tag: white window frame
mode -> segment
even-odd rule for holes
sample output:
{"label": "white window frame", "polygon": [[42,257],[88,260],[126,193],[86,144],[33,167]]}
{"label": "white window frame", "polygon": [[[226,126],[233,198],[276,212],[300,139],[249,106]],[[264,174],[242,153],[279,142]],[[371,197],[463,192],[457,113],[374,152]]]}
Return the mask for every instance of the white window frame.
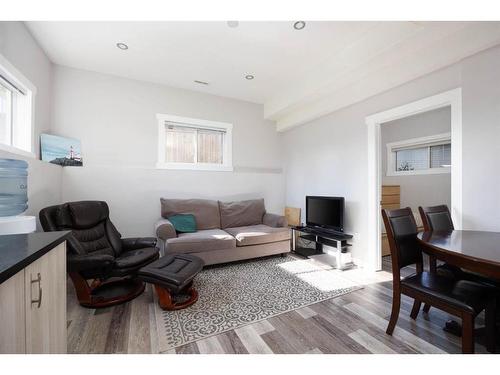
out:
{"label": "white window frame", "polygon": [[[451,133],[444,133],[435,135],[410,139],[401,141],[388,143],[386,144],[387,154],[386,175],[389,177],[412,175],[441,174],[451,173],[451,167],[442,167],[422,169],[406,171],[396,171],[396,152],[402,149],[419,148],[428,147],[433,146],[451,143]],[[429,164],[430,162],[430,155],[429,157]]]}
{"label": "white window frame", "polygon": [[37,158],[33,151],[34,147],[34,127],[36,87],[20,72],[0,53],[0,74],[19,89],[23,91],[24,95],[22,101],[18,100],[13,111],[14,122],[12,131],[14,131],[12,144],[0,143],[0,150],[26,157],[33,158]]}
{"label": "white window frame", "polygon": [[[158,126],[158,155],[156,168],[163,169],[188,170],[219,171],[233,171],[232,156],[232,131],[233,125],[228,123],[170,115],[168,114],[157,114]],[[181,126],[209,130],[222,131],[225,133],[223,143],[223,164],[209,163],[179,163],[165,162],[166,152],[165,153],[166,146],[166,123],[175,123]]]}

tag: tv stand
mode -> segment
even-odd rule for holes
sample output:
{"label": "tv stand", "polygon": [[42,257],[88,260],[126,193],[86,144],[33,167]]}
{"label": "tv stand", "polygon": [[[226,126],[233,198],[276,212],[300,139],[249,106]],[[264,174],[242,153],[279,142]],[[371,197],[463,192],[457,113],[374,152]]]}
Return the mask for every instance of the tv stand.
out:
{"label": "tv stand", "polygon": [[[302,226],[291,226],[292,234],[292,252],[303,257],[308,258],[315,255],[326,254],[334,257],[336,268],[343,270],[354,267],[352,261],[348,248],[352,245],[348,242],[353,236],[349,234],[329,231],[321,228]],[[315,247],[310,248],[297,246],[296,239],[297,234],[303,239],[315,243]]]}

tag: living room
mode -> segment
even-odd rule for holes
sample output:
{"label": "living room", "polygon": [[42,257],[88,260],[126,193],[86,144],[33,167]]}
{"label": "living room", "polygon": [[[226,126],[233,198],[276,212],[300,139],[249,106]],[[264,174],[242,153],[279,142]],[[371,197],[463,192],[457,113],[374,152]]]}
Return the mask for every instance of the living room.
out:
{"label": "living room", "polygon": [[[81,20],[63,13],[54,21],[39,9],[38,17],[16,14],[0,23],[0,171],[2,178],[0,213],[1,267],[0,298],[2,353],[117,354],[318,354],[497,353],[500,348],[497,305],[500,272],[498,175],[483,168],[499,163],[500,22],[462,15],[434,21],[431,13],[414,21],[407,16],[338,19],[330,14],[260,20],[239,15],[169,19],[128,18],[104,21],[83,13]],[[388,123],[410,128],[430,128],[431,137],[404,135],[421,143],[385,145]],[[401,185],[401,200],[383,203],[383,185]],[[400,158],[402,148],[419,151],[427,164]],[[429,116],[440,112],[447,122],[446,127],[435,125]],[[35,322],[37,308],[42,311],[48,326]],[[447,179],[446,192],[434,185],[438,178]],[[22,309],[24,318],[19,329],[12,323]],[[382,235],[387,237],[387,252],[383,262]],[[432,159],[439,148],[441,153],[437,167]],[[427,188],[414,188],[426,177]],[[390,166],[397,174],[385,176]],[[408,191],[417,203],[409,204]],[[410,120],[421,116],[422,125]]]}

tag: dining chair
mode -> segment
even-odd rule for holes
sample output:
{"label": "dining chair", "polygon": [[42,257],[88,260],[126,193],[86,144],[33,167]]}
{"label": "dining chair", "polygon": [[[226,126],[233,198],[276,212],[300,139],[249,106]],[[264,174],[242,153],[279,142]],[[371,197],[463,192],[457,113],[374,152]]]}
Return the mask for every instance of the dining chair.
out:
{"label": "dining chair", "polygon": [[[440,205],[436,206],[424,207],[419,206],[419,211],[425,231],[445,231],[454,230],[454,227],[450,212],[447,205]],[[465,270],[453,265],[447,264],[446,263],[438,266],[435,258],[430,256],[429,259],[429,266],[431,271],[436,271],[439,273],[452,273],[455,277],[473,281],[488,285],[500,289],[500,282],[486,277],[480,274],[471,271]],[[427,305],[423,308],[427,313],[429,309]]]}
{"label": "dining chair", "polygon": [[[423,226],[425,231],[443,231],[454,230],[454,227],[450,212],[447,205],[438,205],[436,206],[423,207],[421,206],[418,208]],[[451,273],[456,277],[464,278],[462,270],[458,267],[444,263],[437,268],[437,261],[435,257],[429,255],[429,267],[431,272]],[[424,312],[429,312],[430,308],[430,305],[426,304],[423,309]]]}
{"label": "dining chair", "polygon": [[424,207],[419,206],[419,211],[425,231],[443,231],[454,230],[454,227],[450,212],[447,205],[440,205],[436,206]]}
{"label": "dining chair", "polygon": [[[474,324],[475,318],[481,311],[486,310],[486,327],[493,327],[495,316],[495,298],[491,298],[491,288],[471,281],[461,280],[431,272],[423,271],[423,254],[417,240],[417,226],[411,208],[391,210],[382,209],[382,214],[390,246],[393,278],[393,299],[391,316],[386,333],[392,335],[399,316],[402,293],[414,299],[414,303],[410,315],[412,319],[416,319],[422,303],[428,304],[462,319],[462,353],[474,353]],[[416,273],[401,279],[401,269],[411,265],[416,265]],[[494,330],[486,329],[488,340],[494,340]]]}

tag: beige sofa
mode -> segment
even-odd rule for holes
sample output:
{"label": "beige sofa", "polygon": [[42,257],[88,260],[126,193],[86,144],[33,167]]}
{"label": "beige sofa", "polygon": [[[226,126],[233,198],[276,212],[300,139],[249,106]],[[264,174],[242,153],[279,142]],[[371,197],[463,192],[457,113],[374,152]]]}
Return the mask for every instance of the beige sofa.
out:
{"label": "beige sofa", "polygon": [[[195,255],[203,259],[206,265],[223,263],[271,255],[288,253],[290,249],[290,231],[284,216],[266,213],[263,199],[234,202],[223,202],[211,200],[195,199],[165,199],[161,198],[161,212],[162,218],[156,225],[155,230],[162,253],[187,253]],[[194,214],[197,226],[197,233],[177,233],[168,218],[176,214]]]}

